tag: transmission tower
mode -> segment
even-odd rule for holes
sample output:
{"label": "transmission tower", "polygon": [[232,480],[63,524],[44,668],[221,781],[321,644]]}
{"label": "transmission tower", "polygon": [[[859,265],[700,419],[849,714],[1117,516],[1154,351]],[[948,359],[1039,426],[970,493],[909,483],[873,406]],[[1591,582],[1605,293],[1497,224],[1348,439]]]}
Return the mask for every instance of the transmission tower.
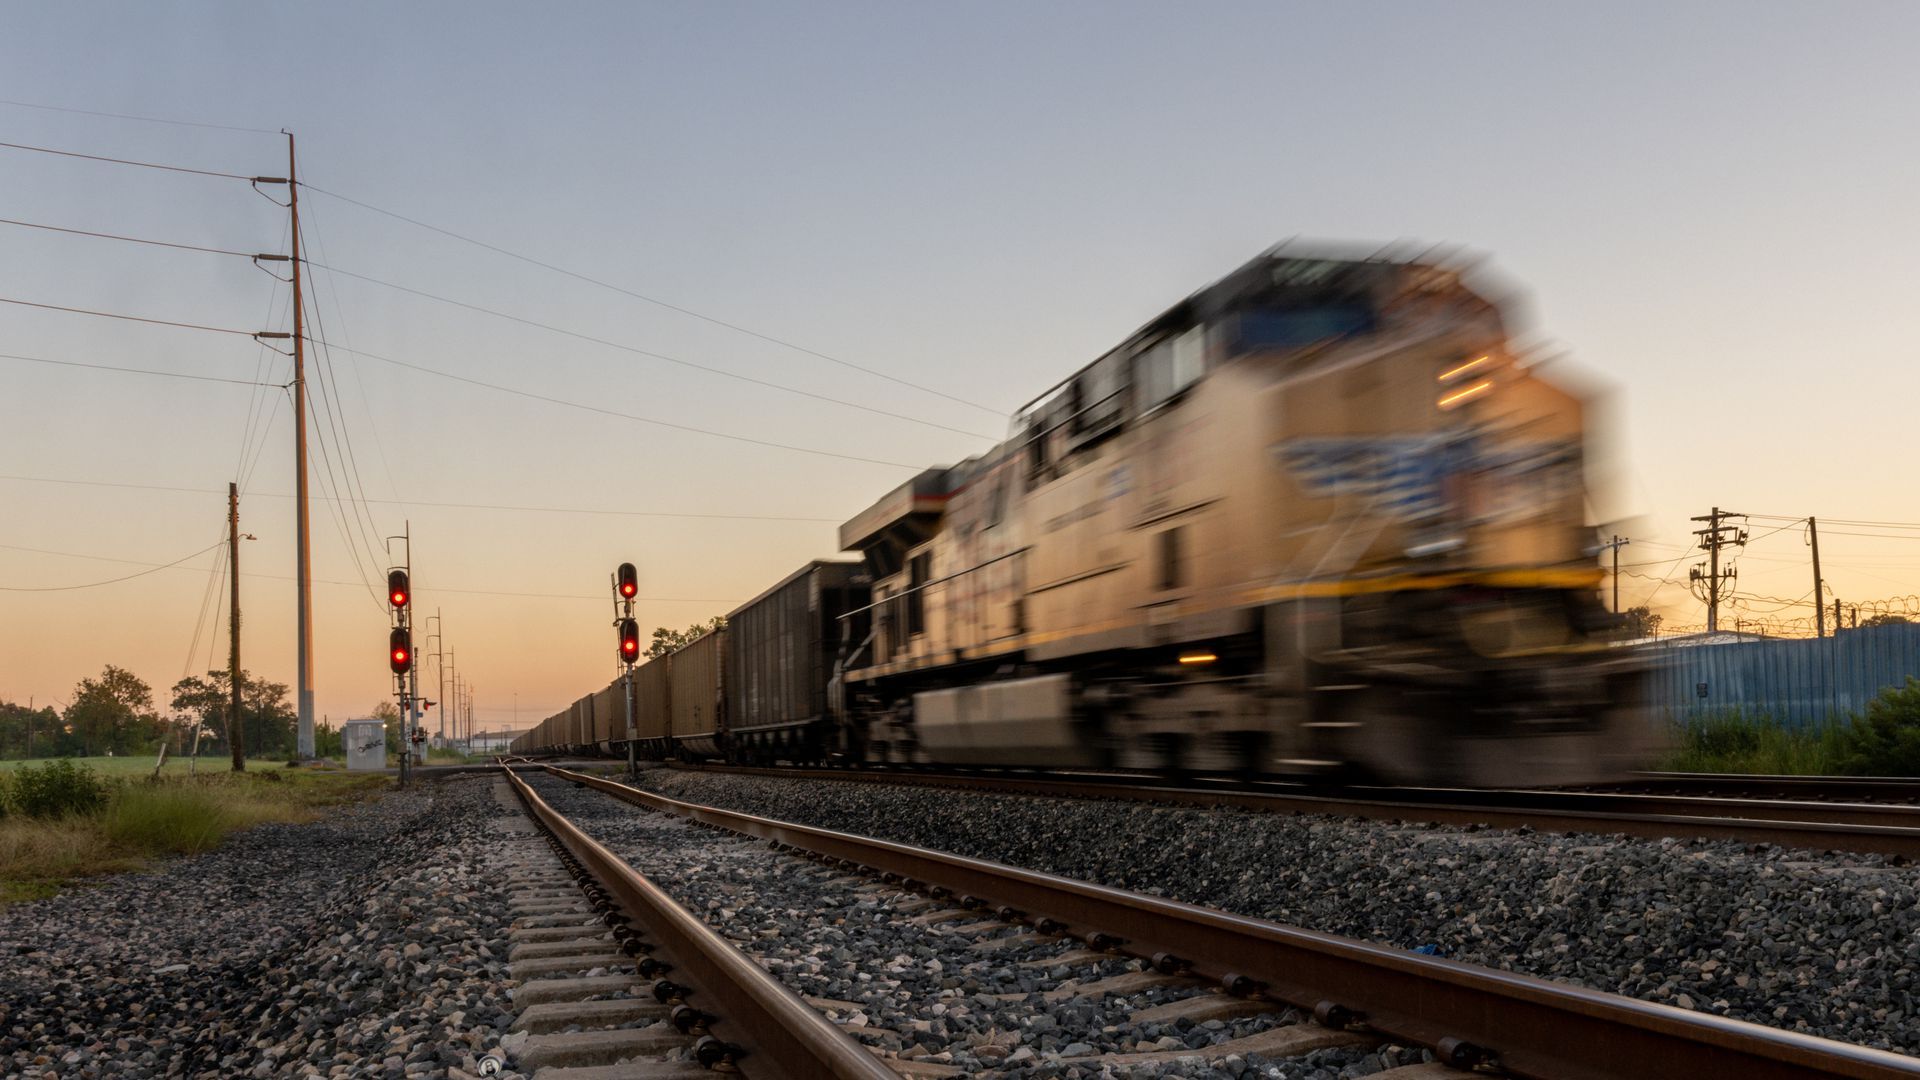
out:
{"label": "transmission tower", "polygon": [[1723,547],[1743,547],[1748,539],[1748,532],[1742,525],[1722,524],[1730,519],[1738,518],[1744,523],[1746,516],[1714,507],[1709,515],[1690,519],[1696,522],[1705,523],[1706,527],[1694,532],[1700,548],[1708,553],[1708,562],[1691,567],[1689,577],[1691,589],[1707,606],[1707,633],[1717,632],[1717,615],[1719,604],[1732,594],[1738,570],[1730,563],[1722,570],[1720,552]]}

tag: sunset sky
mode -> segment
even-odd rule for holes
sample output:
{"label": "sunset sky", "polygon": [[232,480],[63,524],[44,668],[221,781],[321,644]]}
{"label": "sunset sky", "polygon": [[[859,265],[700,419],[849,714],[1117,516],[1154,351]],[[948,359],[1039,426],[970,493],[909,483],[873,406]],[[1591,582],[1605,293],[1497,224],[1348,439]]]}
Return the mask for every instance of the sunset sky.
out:
{"label": "sunset sky", "polygon": [[[1919,523],[1912,407],[1920,395],[1920,147],[1920,8],[1909,4],[1180,4],[126,4],[14,5],[0,46],[0,141],[233,174],[284,176],[286,128],[297,134],[312,306],[315,494],[366,497],[314,503],[318,712],[338,723],[386,696],[383,539],[411,525],[418,612],[438,613],[488,729],[536,720],[614,675],[606,575],[624,558],[641,566],[641,625],[682,625],[727,611],[809,558],[833,553],[836,525],[924,465],[955,461],[1005,435],[1006,413],[1189,292],[1287,237],[1459,244],[1526,293],[1520,331],[1596,397],[1612,450],[1595,520],[1630,537],[1623,601],[1653,600],[1672,624],[1704,621],[1684,584],[1690,518],[1716,506],[1755,514],[1740,591],[1792,601],[1812,588],[1801,531],[1789,518]],[[159,690],[225,659],[225,635],[203,603],[224,531],[226,482],[241,480],[245,666],[291,684],[294,678],[291,363],[245,335],[287,328],[287,288],[244,258],[0,225],[0,298],[200,325],[192,330],[0,303],[0,700],[57,702],[107,662],[133,669]],[[284,251],[286,212],[241,181],[0,148],[0,218],[247,253]],[[1920,594],[1920,531],[1822,523],[1825,577],[1846,601]],[[102,581],[184,559],[179,566],[100,588],[21,592]],[[201,375],[204,381],[42,363],[50,360]]]}

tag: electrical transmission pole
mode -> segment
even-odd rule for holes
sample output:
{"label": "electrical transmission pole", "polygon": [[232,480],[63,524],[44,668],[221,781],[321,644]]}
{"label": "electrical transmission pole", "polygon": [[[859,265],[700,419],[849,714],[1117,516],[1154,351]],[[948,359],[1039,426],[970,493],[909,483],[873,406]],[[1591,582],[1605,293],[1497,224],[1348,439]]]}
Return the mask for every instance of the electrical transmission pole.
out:
{"label": "electrical transmission pole", "polygon": [[[1811,546],[1812,567],[1814,580],[1813,595],[1813,606],[1816,618],[1816,637],[1826,637],[1821,572],[1816,519],[1811,516],[1807,519],[1808,525],[1808,540]],[[1839,627],[1836,619],[1836,632]]]}
{"label": "electrical transmission pole", "polygon": [[1744,546],[1748,538],[1746,529],[1721,523],[1726,519],[1745,517],[1740,514],[1714,507],[1708,516],[1691,518],[1708,526],[1694,533],[1699,539],[1699,547],[1708,553],[1710,559],[1704,568],[1697,565],[1690,569],[1689,579],[1696,593],[1707,605],[1707,633],[1715,633],[1718,626],[1718,608],[1722,600],[1732,592],[1733,583],[1737,578],[1737,569],[1730,564],[1723,572],[1720,561],[1720,548]]}
{"label": "electrical transmission pole", "polygon": [[231,699],[228,738],[232,760],[231,771],[244,772],[244,745],[242,703],[242,677],[240,651],[240,607],[239,584],[237,483],[229,482],[229,574],[231,586],[230,599],[230,637],[229,666]]}
{"label": "electrical transmission pole", "polygon": [[294,136],[288,132],[289,167],[288,178],[290,219],[294,373],[293,382],[296,473],[297,675],[297,750],[299,758],[310,759],[314,756],[314,706],[311,583],[307,449],[307,412],[304,370],[304,335],[302,273]]}

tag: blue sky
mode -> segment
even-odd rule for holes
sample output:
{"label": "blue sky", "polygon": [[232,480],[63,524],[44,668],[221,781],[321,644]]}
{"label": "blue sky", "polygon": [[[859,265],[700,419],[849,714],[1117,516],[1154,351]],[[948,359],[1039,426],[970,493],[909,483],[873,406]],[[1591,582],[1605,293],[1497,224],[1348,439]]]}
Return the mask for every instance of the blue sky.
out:
{"label": "blue sky", "polygon": [[[1915,375],[1919,78],[1910,60],[1920,12],[1908,5],[1089,4],[234,5],[19,6],[0,45],[0,99],[298,133],[309,257],[322,264],[761,380],[993,437],[1005,419],[426,231],[319,192],[343,195],[1004,412],[1258,249],[1289,236],[1460,244],[1528,295],[1523,328],[1603,396],[1621,468],[1596,509],[1637,539],[1626,558],[1657,578],[1706,509],[1920,521],[1906,478]],[[612,672],[606,611],[590,599],[622,557],[642,564],[645,622],[681,624],[724,610],[833,543],[833,524],[514,513],[419,506],[441,501],[842,519],[908,474],[908,469],[781,451],[532,402],[336,351],[330,371],[360,478],[381,536],[412,520],[421,604],[439,608],[491,725],[550,710]],[[0,474],[197,488],[206,495],[0,479],[0,584],[79,584],[139,569],[73,555],[168,563],[216,540],[244,435],[280,391],[0,361]],[[324,334],[334,344],[632,414],[847,455],[908,463],[956,460],[988,440],[770,389],[513,323],[315,269]],[[58,697],[109,660],[167,686],[186,671],[210,556],[106,590],[0,596],[0,697]],[[251,330],[284,325],[284,289],[242,260],[0,227],[0,296]],[[238,250],[280,250],[284,213],[239,183],[0,151],[0,216]],[[284,382],[286,362],[239,338],[0,306],[5,353]],[[285,171],[279,137],[0,106],[0,140],[256,175]],[[320,711],[361,716],[384,691],[383,618],[362,586],[339,528],[315,512],[319,587]],[[291,574],[290,433],[282,404],[247,483],[248,574]],[[1843,597],[1920,593],[1920,546],[1835,533],[1821,551]],[[291,589],[276,577],[246,577],[250,665],[292,681]],[[1811,588],[1799,533],[1788,529],[1749,548],[1742,587],[1792,599]],[[1701,621],[1678,584],[1656,595],[1676,623]]]}

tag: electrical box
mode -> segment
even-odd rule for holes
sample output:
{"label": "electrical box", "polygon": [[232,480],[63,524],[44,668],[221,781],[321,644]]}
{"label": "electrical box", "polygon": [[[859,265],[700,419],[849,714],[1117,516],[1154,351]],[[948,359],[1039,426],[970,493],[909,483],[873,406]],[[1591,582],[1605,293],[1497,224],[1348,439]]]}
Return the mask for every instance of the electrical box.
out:
{"label": "electrical box", "polygon": [[376,771],[385,769],[387,764],[384,723],[377,719],[355,719],[344,722],[342,737],[347,761],[347,768],[351,771]]}

